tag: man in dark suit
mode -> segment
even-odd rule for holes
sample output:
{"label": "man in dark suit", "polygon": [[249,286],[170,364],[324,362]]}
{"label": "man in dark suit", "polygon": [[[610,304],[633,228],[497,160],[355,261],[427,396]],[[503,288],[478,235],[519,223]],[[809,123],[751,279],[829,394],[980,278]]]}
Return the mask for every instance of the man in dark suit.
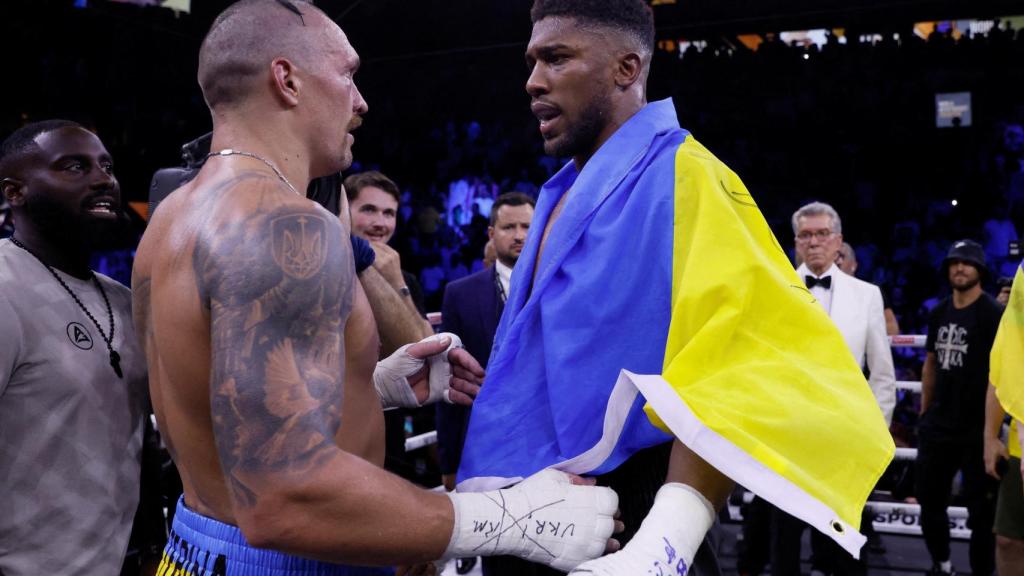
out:
{"label": "man in dark suit", "polygon": [[[523,247],[533,214],[535,201],[530,196],[517,192],[509,192],[498,197],[492,206],[488,236],[496,251],[495,265],[448,284],[445,290],[442,309],[443,330],[459,335],[466,350],[486,368],[494,337],[509,289],[511,273]],[[455,406],[438,406],[436,418],[441,469],[445,486],[449,491],[454,489],[455,480],[469,419],[470,410]]]}
{"label": "man in dark suit", "polygon": [[[511,192],[499,196],[492,206],[488,230],[489,246],[493,246],[496,256],[494,264],[476,273],[448,284],[443,297],[442,314],[443,330],[459,334],[466,350],[486,368],[496,330],[507,298],[512,270],[522,250],[533,215],[535,202],[533,198],[520,192]],[[470,409],[452,405],[442,407],[438,405],[436,409],[436,420],[440,465],[444,486],[450,491],[455,489],[455,475],[458,468],[470,417]],[[486,558],[483,565],[484,574],[490,576],[505,574],[533,574],[537,565],[506,557]],[[467,573],[474,565],[474,560],[460,560],[457,569],[459,574]]]}

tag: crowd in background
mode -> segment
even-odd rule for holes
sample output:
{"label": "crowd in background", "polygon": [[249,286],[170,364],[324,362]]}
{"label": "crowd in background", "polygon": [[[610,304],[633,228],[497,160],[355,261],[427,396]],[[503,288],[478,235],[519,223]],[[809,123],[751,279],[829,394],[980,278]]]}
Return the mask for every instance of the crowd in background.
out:
{"label": "crowd in background", "polygon": [[[793,248],[788,216],[808,200],[826,200],[844,215],[844,236],[857,250],[859,277],[882,287],[903,333],[924,333],[928,310],[945,288],[939,265],[952,240],[973,237],[984,245],[992,272],[989,282],[1011,274],[1019,259],[1009,248],[1017,239],[1024,212],[1024,33],[1000,22],[985,35],[954,37],[937,31],[924,40],[910,30],[873,39],[831,36],[826,46],[790,46],[768,33],[755,51],[736,41],[722,40],[680,50],[672,43],[656,53],[649,85],[649,100],[672,97],[682,125],[743,178],[783,246]],[[535,120],[529,112],[521,46],[372,62],[362,68],[358,79],[371,109],[358,133],[352,172],[379,168],[403,189],[394,244],[406,270],[419,277],[428,310],[439,310],[445,284],[481,268],[490,205],[501,192],[520,191],[532,195],[566,160],[544,156]],[[205,108],[192,79],[191,39],[167,33],[170,20],[153,30],[112,23],[134,42],[164,45],[166,49],[117,56],[140,68],[98,67],[100,47],[85,45],[77,55],[42,45],[23,66],[27,81],[65,86],[38,96],[38,109],[55,110],[97,129],[113,153],[126,198],[144,202],[149,178],[157,168],[177,164],[178,147],[209,129]],[[971,92],[973,121],[971,127],[935,128],[935,94],[945,92]],[[95,255],[97,269],[128,283],[132,248],[144,223],[133,214],[134,229],[118,241],[118,249]],[[912,351],[897,360],[898,380],[916,380],[920,359]],[[136,88],[65,97],[88,80]],[[28,108],[13,117],[9,110],[0,123],[5,133],[34,116]],[[55,34],[82,34],[70,19],[56,19]],[[0,206],[0,235],[8,235],[11,226]]]}

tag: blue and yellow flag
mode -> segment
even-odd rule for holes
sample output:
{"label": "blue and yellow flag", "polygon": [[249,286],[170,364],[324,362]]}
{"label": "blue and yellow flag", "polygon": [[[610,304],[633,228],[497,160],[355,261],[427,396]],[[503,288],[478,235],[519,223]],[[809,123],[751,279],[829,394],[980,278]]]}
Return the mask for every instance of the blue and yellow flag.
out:
{"label": "blue and yellow flag", "polygon": [[[720,471],[777,506],[817,527],[856,555],[864,539],[857,531],[864,502],[895,451],[872,393],[837,329],[802,283],[740,179],[679,126],[672,103],[668,100],[650,104],[623,125],[578,173],[571,162],[543,187],[526,245],[513,273],[511,291],[495,340],[486,381],[474,407],[459,474],[459,490],[486,489],[513,482],[548,466],[582,474],[610,471],[636,451],[676,437]],[[538,243],[555,206],[564,194],[569,195],[538,260]]]}
{"label": "blue and yellow flag", "polygon": [[1024,267],[1023,263],[1018,269],[1013,282],[1010,298],[1002,317],[990,356],[990,381],[993,385],[1001,405],[1015,420],[1008,446],[1011,455],[1021,457],[1021,447],[1016,435],[1021,432],[1016,422],[1024,421]]}

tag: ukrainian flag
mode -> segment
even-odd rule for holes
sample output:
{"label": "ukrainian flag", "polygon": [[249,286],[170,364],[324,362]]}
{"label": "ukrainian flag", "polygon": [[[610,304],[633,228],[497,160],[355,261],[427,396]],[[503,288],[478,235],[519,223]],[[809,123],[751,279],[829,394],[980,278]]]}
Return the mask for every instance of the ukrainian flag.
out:
{"label": "ukrainian flag", "polygon": [[896,450],[868,385],[833,323],[803,285],[741,180],[695,140],[689,138],[676,154],[676,227],[673,267],[673,311],[662,374],[637,383],[647,399],[646,413],[658,427],[670,431],[711,465],[780,508],[830,536],[856,557],[864,539],[857,531],[865,501]]}
{"label": "ukrainian flag", "polygon": [[1019,267],[1013,283],[1009,302],[1003,314],[990,356],[990,381],[995,388],[997,397],[1004,408],[1015,420],[1009,441],[1009,450],[1012,455],[1020,457],[1021,448],[1016,436],[1020,431],[1017,422],[1024,421],[1024,268]]}
{"label": "ukrainian flag", "polygon": [[[671,100],[650,103],[619,129],[578,172],[570,162],[542,188],[526,245],[513,272],[510,294],[495,339],[486,380],[474,407],[458,476],[460,490],[484,490],[508,484],[547,467],[583,474],[609,472],[639,449],[668,441],[674,436],[723,473],[780,508],[816,527],[856,556],[864,540],[857,531],[864,503],[895,450],[877,402],[837,328],[803,285],[741,180],[679,125]],[[540,255],[539,246],[547,223],[565,194],[564,207]]]}

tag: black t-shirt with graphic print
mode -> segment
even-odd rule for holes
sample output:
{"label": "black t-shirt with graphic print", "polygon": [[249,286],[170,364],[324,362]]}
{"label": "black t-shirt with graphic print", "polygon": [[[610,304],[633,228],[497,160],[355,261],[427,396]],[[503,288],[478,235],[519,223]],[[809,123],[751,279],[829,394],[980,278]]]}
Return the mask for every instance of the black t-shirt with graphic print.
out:
{"label": "black t-shirt with graphic print", "polygon": [[973,304],[957,310],[949,296],[934,308],[930,317],[926,348],[936,356],[935,387],[931,405],[920,422],[921,427],[954,434],[977,434],[979,439],[984,422],[985,400],[988,381],[990,351],[997,331],[1003,308],[988,293],[983,293]]}

